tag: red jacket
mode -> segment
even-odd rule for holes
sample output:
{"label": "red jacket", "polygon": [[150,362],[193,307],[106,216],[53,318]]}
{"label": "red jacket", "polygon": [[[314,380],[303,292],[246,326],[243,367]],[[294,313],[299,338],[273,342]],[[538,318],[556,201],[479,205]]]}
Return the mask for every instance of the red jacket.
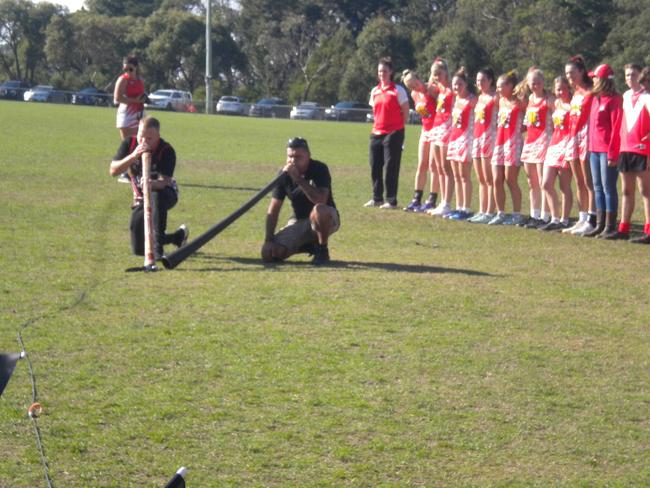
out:
{"label": "red jacket", "polygon": [[[619,119],[618,128],[614,131],[613,144],[622,152],[634,153],[646,156],[650,156],[650,95],[644,91],[633,93],[631,89],[623,94],[623,114]],[[618,153],[616,153],[616,159],[618,159]]]}
{"label": "red jacket", "polygon": [[371,92],[371,104],[373,108],[374,121],[373,132],[381,134],[387,134],[404,128],[404,121],[399,100],[399,89],[395,83],[390,83],[387,87],[382,87],[380,82]]}
{"label": "red jacket", "polygon": [[593,99],[590,112],[588,140],[589,141],[588,148],[589,152],[607,153],[609,160],[616,161],[618,152],[617,143],[617,138],[612,135],[620,123],[619,119],[623,113],[623,99],[621,95],[615,93],[611,95],[607,94],[595,95]]}

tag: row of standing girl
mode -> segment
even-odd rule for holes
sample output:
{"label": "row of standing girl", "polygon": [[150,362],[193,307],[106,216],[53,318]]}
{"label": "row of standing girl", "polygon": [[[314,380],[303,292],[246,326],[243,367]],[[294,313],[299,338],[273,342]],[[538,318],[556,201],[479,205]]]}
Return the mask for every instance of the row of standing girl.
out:
{"label": "row of standing girl", "polygon": [[[403,72],[403,82],[410,91],[423,125],[419,145],[414,198],[404,210],[491,225],[507,224],[609,239],[628,239],[634,203],[634,184],[636,179],[643,198],[646,223],[643,236],[634,242],[650,243],[650,171],[647,164],[650,151],[650,97],[642,83],[650,81],[650,73],[636,65],[625,65],[625,79],[629,89],[622,98],[616,93],[613,82],[614,74],[609,65],[601,65],[589,73],[582,58],[575,55],[565,65],[565,75],[554,79],[552,95],[546,90],[542,71],[532,67],[520,83],[514,72],[503,74],[496,81],[491,69],[482,69],[476,75],[477,96],[472,93],[466,71],[463,67],[450,77],[446,61],[437,58],[432,65],[429,81],[424,84],[412,70]],[[530,194],[530,218],[521,215],[522,195],[518,180],[522,163],[526,172]],[[475,215],[469,210],[472,194],[471,164],[472,160],[479,184],[479,210]],[[619,170],[623,176],[623,202],[620,226],[616,227],[618,199],[616,188]],[[569,216],[573,204],[572,177],[575,181],[579,214],[576,224],[569,227]],[[509,189],[513,211],[509,216],[505,211],[506,196],[505,185]],[[429,197],[422,203],[427,173],[430,177]],[[451,211],[451,197],[456,192],[456,211]],[[561,200],[554,188],[559,179]]]}

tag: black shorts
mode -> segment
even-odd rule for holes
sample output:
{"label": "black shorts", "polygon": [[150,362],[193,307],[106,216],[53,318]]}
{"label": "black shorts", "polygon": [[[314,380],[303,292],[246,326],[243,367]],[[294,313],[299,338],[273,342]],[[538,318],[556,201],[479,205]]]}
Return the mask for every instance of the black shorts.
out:
{"label": "black shorts", "polygon": [[641,172],[647,170],[647,156],[641,154],[628,152],[621,152],[619,156],[618,163],[618,168],[620,172]]}

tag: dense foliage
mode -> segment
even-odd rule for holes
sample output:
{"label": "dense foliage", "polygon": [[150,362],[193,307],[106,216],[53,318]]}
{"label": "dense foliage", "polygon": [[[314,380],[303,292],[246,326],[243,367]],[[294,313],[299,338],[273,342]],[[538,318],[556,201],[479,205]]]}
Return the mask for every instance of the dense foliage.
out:
{"label": "dense foliage", "polygon": [[[237,94],[252,98],[270,94],[293,102],[310,98],[326,105],[340,99],[365,99],[373,80],[378,56],[392,55],[398,70],[416,67],[425,75],[434,56],[445,56],[452,68],[465,64],[472,72],[488,64],[498,72],[515,68],[524,73],[531,64],[558,75],[569,54],[582,53],[590,67],[604,60],[614,66],[622,83],[622,67],[627,61],[650,65],[650,41],[645,31],[650,19],[647,2],[628,0],[336,0],[213,0],[212,40],[214,93]],[[0,79],[21,79],[29,83],[51,83],[61,88],[74,89],[89,85],[109,89],[119,71],[122,56],[132,51],[140,56],[148,88],[173,87],[190,90],[200,99],[204,89],[205,39],[205,1],[196,0],[156,0],[136,1],[86,0],[84,10],[72,13],[54,3],[33,3],[28,0],[0,0]]]}

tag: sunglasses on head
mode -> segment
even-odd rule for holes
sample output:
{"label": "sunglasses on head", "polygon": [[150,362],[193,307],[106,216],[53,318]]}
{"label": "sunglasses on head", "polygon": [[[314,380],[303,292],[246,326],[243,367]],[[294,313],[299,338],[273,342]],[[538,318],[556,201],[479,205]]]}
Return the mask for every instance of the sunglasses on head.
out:
{"label": "sunglasses on head", "polygon": [[306,140],[304,138],[300,137],[294,137],[290,139],[289,138],[287,145],[288,148],[296,149],[297,148],[308,148],[308,144]]}

